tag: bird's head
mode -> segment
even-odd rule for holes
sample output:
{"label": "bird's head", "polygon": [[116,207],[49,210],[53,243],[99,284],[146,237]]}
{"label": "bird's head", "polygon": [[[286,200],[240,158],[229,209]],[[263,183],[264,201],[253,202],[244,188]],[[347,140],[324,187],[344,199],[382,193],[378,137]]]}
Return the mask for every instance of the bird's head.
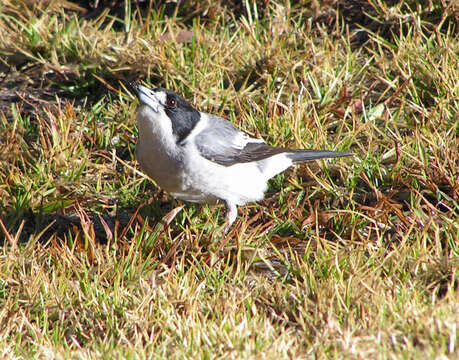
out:
{"label": "bird's head", "polygon": [[141,104],[148,107],[152,112],[149,118],[153,121],[165,118],[169,121],[172,129],[172,132],[178,142],[182,141],[190,132],[194,127],[201,117],[200,112],[195,109],[183,98],[174,92],[163,88],[149,88],[136,83],[130,83],[130,85],[137,95]]}

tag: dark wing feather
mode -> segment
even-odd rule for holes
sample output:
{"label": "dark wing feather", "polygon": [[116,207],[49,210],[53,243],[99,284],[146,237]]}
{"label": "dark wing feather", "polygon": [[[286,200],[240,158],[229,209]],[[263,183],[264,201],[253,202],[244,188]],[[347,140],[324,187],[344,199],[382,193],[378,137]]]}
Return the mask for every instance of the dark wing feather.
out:
{"label": "dark wing feather", "polygon": [[225,150],[225,152],[218,153],[214,151],[212,152],[200,149],[202,155],[209,160],[225,166],[229,166],[233,165],[237,163],[244,163],[262,160],[272,156],[280,153],[285,152],[285,149],[272,147],[264,143],[247,143],[245,147],[241,149],[229,148]]}
{"label": "dark wing feather", "polygon": [[262,160],[272,156],[286,151],[285,149],[272,147],[268,145],[260,140],[252,138],[247,134],[235,128],[231,122],[213,115],[208,115],[210,126],[197,135],[195,141],[197,147],[201,155],[205,158],[209,160],[225,166],[230,166],[239,163],[244,163]]}

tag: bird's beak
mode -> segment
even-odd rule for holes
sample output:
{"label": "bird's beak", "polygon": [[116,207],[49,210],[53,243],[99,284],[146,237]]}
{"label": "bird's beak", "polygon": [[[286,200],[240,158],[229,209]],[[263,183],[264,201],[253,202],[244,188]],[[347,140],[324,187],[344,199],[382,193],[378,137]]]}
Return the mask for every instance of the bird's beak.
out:
{"label": "bird's beak", "polygon": [[137,83],[133,82],[129,83],[129,84],[133,90],[134,90],[138,97],[140,102],[150,107],[153,111],[158,112],[160,103],[158,99],[155,95],[154,91]]}

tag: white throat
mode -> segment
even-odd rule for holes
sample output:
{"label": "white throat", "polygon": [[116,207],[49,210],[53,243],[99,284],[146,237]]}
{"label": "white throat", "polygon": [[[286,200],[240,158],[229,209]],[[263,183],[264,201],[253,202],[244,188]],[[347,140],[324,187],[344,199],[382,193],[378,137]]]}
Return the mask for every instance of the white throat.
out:
{"label": "white throat", "polygon": [[145,144],[149,144],[157,149],[161,149],[167,153],[176,147],[175,140],[175,136],[173,136],[171,121],[165,113],[163,108],[159,107],[158,111],[156,112],[146,105],[142,104],[138,109],[137,124],[139,132],[139,141]]}

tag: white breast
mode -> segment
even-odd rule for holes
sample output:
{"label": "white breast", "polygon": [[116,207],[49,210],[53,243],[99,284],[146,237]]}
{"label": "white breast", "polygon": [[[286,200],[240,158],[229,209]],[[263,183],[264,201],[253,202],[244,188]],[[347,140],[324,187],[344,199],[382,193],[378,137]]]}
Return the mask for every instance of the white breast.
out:
{"label": "white breast", "polygon": [[147,106],[140,106],[138,110],[137,122],[139,133],[139,137],[136,149],[136,155],[143,171],[157,183],[160,187],[169,192],[180,189],[181,160],[181,155],[177,152],[177,148],[174,142],[174,138],[170,121],[162,109],[157,112],[155,112]]}

